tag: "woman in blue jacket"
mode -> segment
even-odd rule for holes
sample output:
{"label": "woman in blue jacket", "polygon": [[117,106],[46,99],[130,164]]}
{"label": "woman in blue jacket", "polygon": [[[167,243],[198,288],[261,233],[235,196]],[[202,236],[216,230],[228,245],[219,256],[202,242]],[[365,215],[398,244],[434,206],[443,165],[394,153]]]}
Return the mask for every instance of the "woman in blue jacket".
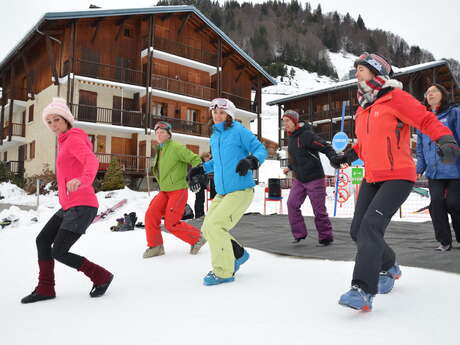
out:
{"label": "woman in blue jacket", "polygon": [[[416,149],[417,159],[417,173],[419,178],[424,174],[428,178],[431,201],[429,209],[435,233],[435,238],[441,244],[435,250],[443,252],[452,250],[452,236],[448,216],[449,213],[452,220],[452,224],[457,242],[460,242],[460,159],[457,159],[456,164],[442,164],[437,145],[427,136],[418,132]],[[449,94],[443,86],[438,84],[433,84],[427,90],[425,94],[425,104],[429,109],[435,113],[440,121],[451,129],[457,142],[460,143],[460,106],[451,104]]]}
{"label": "woman in blue jacket", "polygon": [[211,103],[212,121],[213,119],[212,134],[210,140],[212,159],[197,167],[191,169],[189,173],[189,183],[191,190],[196,192],[201,188],[204,174],[214,173],[215,188],[217,193],[205,218],[201,229],[203,234],[208,242],[211,252],[213,269],[205,276],[203,281],[204,285],[214,285],[234,281],[234,274],[245,261],[249,260],[249,254],[231,235],[229,231],[237,224],[253,200],[255,182],[251,170],[257,169],[266,158],[267,152],[264,146],[251,131],[235,120],[236,107],[230,100],[223,98],[216,98]]}

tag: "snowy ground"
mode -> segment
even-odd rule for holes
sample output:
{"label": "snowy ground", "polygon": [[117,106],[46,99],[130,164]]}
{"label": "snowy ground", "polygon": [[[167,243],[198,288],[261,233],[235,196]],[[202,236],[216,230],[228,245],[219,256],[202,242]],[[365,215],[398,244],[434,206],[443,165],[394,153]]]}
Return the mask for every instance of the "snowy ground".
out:
{"label": "snowy ground", "polygon": [[[403,267],[403,277],[389,296],[376,296],[373,313],[362,313],[340,307],[337,303],[339,296],[348,289],[352,268],[352,262],[319,261],[273,255],[250,249],[251,259],[241,268],[234,283],[212,287],[202,286],[202,278],[210,269],[210,253],[206,245],[197,256],[188,255],[189,246],[168,234],[164,234],[166,255],[158,258],[142,259],[142,254],[146,246],[144,231],[140,229],[123,233],[112,233],[108,228],[125,212],[136,211],[141,221],[151,196],[126,189],[117,191],[111,199],[104,198],[106,193],[97,194],[103,210],[123,198],[128,198],[128,203],[116,213],[92,226],[72,250],[108,268],[116,275],[106,296],[98,299],[89,298],[90,282],[84,275],[60,264],[56,264],[56,286],[58,297],[54,300],[28,305],[19,304],[19,300],[35,288],[37,276],[35,237],[49,218],[59,208],[56,195],[41,196],[39,211],[24,211],[14,208],[0,212],[0,218],[13,214],[20,217],[18,221],[0,232],[0,259],[2,271],[0,278],[0,344],[19,345],[34,343],[50,345],[59,344],[187,344],[366,344],[420,344],[451,343],[451,333],[444,331],[456,328],[457,310],[460,306],[460,298],[455,291],[460,291],[460,276],[431,270]],[[262,182],[281,173],[278,163],[268,161],[261,173]],[[263,212],[263,187],[257,187],[255,200],[248,211]],[[278,203],[271,203],[269,212],[277,212]],[[14,189],[12,185],[2,184],[0,190],[2,194],[6,188]],[[308,201],[303,214],[311,214]],[[10,190],[10,196],[20,198],[15,191]],[[188,203],[193,204],[192,193]],[[23,202],[30,198],[23,195]],[[30,221],[37,216],[38,222]]]}
{"label": "snowy ground", "polygon": [[[210,268],[210,253],[206,245],[197,257],[188,254],[189,247],[169,234],[164,234],[166,256],[150,259],[142,259],[145,242],[144,230],[121,233],[114,233],[107,230],[117,215],[94,225],[72,250],[110,269],[116,276],[106,296],[98,299],[89,298],[90,282],[84,275],[60,264],[56,268],[56,286],[58,297],[54,300],[28,305],[20,305],[19,299],[34,289],[37,277],[35,237],[47,219],[41,218],[38,224],[10,227],[0,232],[0,261],[2,265],[0,301],[0,344],[105,344],[308,344],[418,344],[451,343],[450,330],[455,328],[460,298],[456,292],[460,290],[460,275],[403,267],[403,276],[390,296],[377,296],[372,313],[363,313],[339,307],[337,303],[339,295],[347,290],[353,263],[312,260],[277,256],[250,249],[251,258],[241,269],[234,284],[211,287],[202,286],[201,280]],[[132,193],[129,203],[120,211],[143,210],[148,199],[141,194],[136,199]],[[450,296],[446,298],[434,297],[439,295]]]}

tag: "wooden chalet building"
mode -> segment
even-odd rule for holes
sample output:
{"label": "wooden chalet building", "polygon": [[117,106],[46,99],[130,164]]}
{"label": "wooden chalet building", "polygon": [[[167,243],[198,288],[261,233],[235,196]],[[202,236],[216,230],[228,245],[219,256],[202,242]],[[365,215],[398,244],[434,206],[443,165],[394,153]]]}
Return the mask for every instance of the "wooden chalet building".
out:
{"label": "wooden chalet building", "polygon": [[219,96],[231,99],[237,107],[236,118],[246,126],[254,119],[260,121],[262,88],[276,83],[269,74],[198,10],[191,6],[156,6],[149,8],[81,11],[46,13],[34,27],[14,48],[0,64],[1,107],[0,130],[0,158],[11,170],[28,176],[39,173],[47,166],[54,171],[56,151],[56,139],[43,124],[41,114],[44,107],[56,96],[65,98],[76,119],[76,126],[85,129],[88,133],[103,172],[115,156],[121,161],[126,172],[134,177],[144,176],[151,154],[151,147],[155,144],[152,129],[158,120],[166,120],[173,125],[173,138],[185,144],[196,153],[209,151],[209,100]]}
{"label": "wooden chalet building", "polygon": [[[332,86],[314,90],[303,94],[291,96],[268,102],[267,105],[278,105],[280,147],[287,146],[287,134],[282,130],[281,119],[284,110],[291,109],[298,111],[300,115],[300,119],[312,123],[315,131],[325,139],[330,141],[335,133],[340,131],[341,122],[342,104],[344,100],[347,104],[344,125],[344,130],[352,141],[355,137],[354,128],[354,115],[358,105],[356,96],[357,88],[357,80],[354,79],[346,81],[340,82]],[[410,93],[419,100],[423,101],[424,93],[430,84],[435,82],[443,85],[453,95],[456,102],[460,102],[460,89],[446,61],[435,61],[403,68],[396,69],[394,77],[403,83],[405,91]]]}

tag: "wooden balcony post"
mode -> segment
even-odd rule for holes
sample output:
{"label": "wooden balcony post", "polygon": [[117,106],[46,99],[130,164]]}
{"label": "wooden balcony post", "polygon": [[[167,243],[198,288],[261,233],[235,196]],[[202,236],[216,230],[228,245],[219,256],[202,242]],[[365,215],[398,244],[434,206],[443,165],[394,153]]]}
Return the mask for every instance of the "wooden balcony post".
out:
{"label": "wooden balcony post", "polygon": [[262,82],[261,78],[258,78],[257,81],[256,97],[257,111],[257,115],[258,131],[257,135],[259,140],[261,140],[262,136],[262,128],[261,113],[262,97],[261,92],[262,86]]}
{"label": "wooden balcony post", "polygon": [[59,85],[59,80],[57,71],[56,66],[56,61],[54,55],[51,38],[47,34],[45,37],[47,51],[49,66],[50,64],[50,69],[54,80],[53,83],[55,85]]}
{"label": "wooden balcony post", "polygon": [[3,143],[4,135],[4,131],[3,127],[4,127],[5,114],[4,107],[6,103],[7,97],[6,99],[7,94],[6,89],[6,77],[5,73],[2,73],[2,91],[1,106],[0,125],[0,145],[4,144]]}
{"label": "wooden balcony post", "polygon": [[222,97],[222,49],[222,39],[220,38],[218,39],[217,56],[217,97]]}
{"label": "wooden balcony post", "polygon": [[[281,104],[278,104],[278,142],[279,148],[280,148],[285,145],[282,145],[281,132],[282,134],[282,115]],[[284,141],[284,138],[283,139]]]}
{"label": "wooden balcony post", "polygon": [[75,69],[75,64],[76,36],[77,35],[76,28],[76,21],[74,20],[71,25],[71,40],[70,44],[71,50],[70,57],[71,61],[70,65],[69,78],[72,73],[73,77],[71,81],[71,84],[68,83],[67,88],[68,86],[68,97],[67,99],[68,103],[73,104],[74,94]]}
{"label": "wooden balcony post", "polygon": [[154,14],[149,17],[149,28],[148,45],[147,50],[148,48],[148,55],[146,83],[146,95],[147,99],[146,106],[146,116],[144,120],[145,133],[146,135],[151,127],[151,104],[152,100],[151,87],[153,63],[153,55],[154,33]]}
{"label": "wooden balcony post", "polygon": [[10,93],[10,98],[9,119],[9,131],[8,135],[9,135],[8,141],[12,141],[12,130],[13,110],[15,93],[14,82],[15,78],[15,74],[14,61],[11,62],[10,77],[10,84],[9,86],[10,90],[9,95]]}
{"label": "wooden balcony post", "polygon": [[31,97],[29,98],[34,99],[34,94],[32,88],[32,81],[31,72],[29,68],[29,65],[26,58],[25,54],[22,52],[20,53],[23,64],[24,70],[26,75],[27,91],[31,96]]}

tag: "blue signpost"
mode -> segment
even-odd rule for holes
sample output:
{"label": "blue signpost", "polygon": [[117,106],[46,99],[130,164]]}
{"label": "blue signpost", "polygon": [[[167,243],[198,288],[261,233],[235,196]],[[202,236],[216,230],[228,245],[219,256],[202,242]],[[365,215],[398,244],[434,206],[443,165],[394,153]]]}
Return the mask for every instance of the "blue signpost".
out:
{"label": "blue signpost", "polygon": [[[344,125],[344,119],[346,107],[346,102],[344,101],[343,100],[342,105],[341,127],[340,132],[339,132],[334,135],[332,142],[332,146],[336,152],[341,152],[345,149],[348,144],[348,137],[344,131],[343,133]],[[336,169],[336,176],[335,191],[334,210],[334,214],[332,215],[336,216],[338,196],[339,171],[339,169]]]}

